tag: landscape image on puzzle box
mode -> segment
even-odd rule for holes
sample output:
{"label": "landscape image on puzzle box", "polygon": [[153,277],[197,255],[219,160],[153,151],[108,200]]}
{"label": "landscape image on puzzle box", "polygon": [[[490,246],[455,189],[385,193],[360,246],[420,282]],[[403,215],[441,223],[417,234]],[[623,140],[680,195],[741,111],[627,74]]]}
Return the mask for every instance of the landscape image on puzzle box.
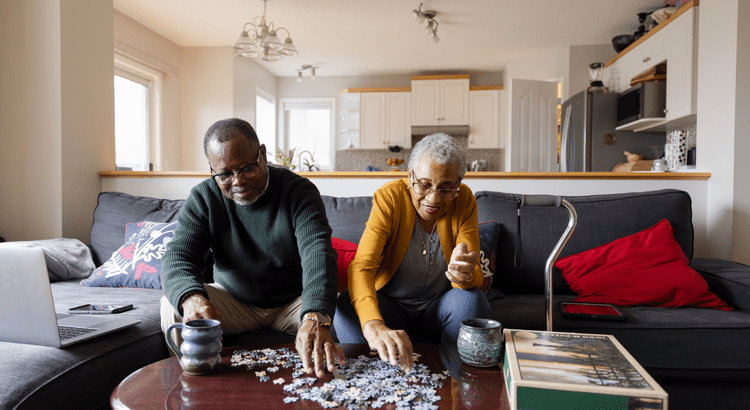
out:
{"label": "landscape image on puzzle box", "polygon": [[603,386],[609,387],[654,390],[648,382],[620,351],[607,336],[579,334],[553,333],[526,331],[513,331],[513,347],[516,353],[520,371],[521,380],[532,381]]}

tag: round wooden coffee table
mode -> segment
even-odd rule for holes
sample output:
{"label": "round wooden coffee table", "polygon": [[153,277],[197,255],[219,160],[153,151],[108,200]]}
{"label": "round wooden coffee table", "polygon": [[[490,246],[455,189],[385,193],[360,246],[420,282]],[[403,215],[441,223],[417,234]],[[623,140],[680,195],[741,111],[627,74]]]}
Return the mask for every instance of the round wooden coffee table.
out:
{"label": "round wooden coffee table", "polygon": [[[110,401],[113,409],[219,409],[223,410],[242,409],[286,410],[323,408],[317,403],[303,399],[293,403],[284,403],[283,398],[287,396],[280,385],[275,384],[271,381],[261,382],[254,372],[265,369],[249,369],[245,366],[231,366],[231,354],[237,350],[277,349],[282,348],[294,349],[292,344],[256,345],[225,348],[222,352],[222,362],[217,370],[207,375],[191,376],[183,373],[176,358],[170,358],[149,365],[133,373],[121,382],[112,393]],[[424,364],[434,373],[439,373],[448,368],[451,376],[443,382],[443,386],[438,391],[441,400],[436,403],[440,409],[509,409],[501,367],[496,366],[489,368],[477,368],[461,363],[455,351],[431,344],[414,344],[414,350],[421,355],[419,362]],[[366,345],[341,345],[348,358],[370,353]],[[270,377],[271,380],[283,377],[288,384],[292,379],[292,369],[281,369]],[[315,385],[320,385],[331,380],[334,376],[328,375],[319,379]],[[382,409],[395,409],[396,405],[388,404]]]}

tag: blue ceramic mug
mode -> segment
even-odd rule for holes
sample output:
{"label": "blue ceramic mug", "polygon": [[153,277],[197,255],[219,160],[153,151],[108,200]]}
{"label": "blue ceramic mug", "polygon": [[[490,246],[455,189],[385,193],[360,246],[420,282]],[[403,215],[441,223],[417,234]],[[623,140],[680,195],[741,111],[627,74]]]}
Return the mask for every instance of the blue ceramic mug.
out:
{"label": "blue ceramic mug", "polygon": [[493,366],[501,361],[504,348],[504,339],[502,327],[500,322],[490,319],[473,318],[462,321],[457,344],[459,355],[463,361],[467,364],[478,367],[488,367]]}
{"label": "blue ceramic mug", "polygon": [[[220,353],[222,349],[220,321],[211,319],[199,319],[181,323],[176,323],[167,328],[167,341],[172,350],[177,353],[180,365],[184,373],[192,375],[199,375],[213,372],[221,361]],[[170,334],[173,329],[181,329],[181,336],[183,341],[178,348]]]}

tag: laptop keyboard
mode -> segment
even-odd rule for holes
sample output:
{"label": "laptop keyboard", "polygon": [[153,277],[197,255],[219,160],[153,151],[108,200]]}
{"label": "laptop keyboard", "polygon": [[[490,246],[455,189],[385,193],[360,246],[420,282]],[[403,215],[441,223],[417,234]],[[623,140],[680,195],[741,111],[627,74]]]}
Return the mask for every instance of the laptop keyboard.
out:
{"label": "laptop keyboard", "polygon": [[65,326],[58,326],[60,336],[61,340],[65,340],[69,339],[90,333],[95,331],[98,329],[90,328],[75,327]]}

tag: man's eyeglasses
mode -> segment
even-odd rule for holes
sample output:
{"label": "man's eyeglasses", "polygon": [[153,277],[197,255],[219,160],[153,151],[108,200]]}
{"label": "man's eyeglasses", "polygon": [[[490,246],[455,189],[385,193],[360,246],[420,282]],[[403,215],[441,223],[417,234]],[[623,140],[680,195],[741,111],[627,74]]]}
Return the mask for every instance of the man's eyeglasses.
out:
{"label": "man's eyeglasses", "polygon": [[412,184],[412,189],[417,195],[426,196],[436,191],[438,195],[444,200],[451,200],[456,198],[459,192],[459,188],[453,189],[439,189],[435,190],[433,186],[431,185],[424,184],[418,180],[413,170],[412,169],[411,174],[413,180]]}
{"label": "man's eyeglasses", "polygon": [[217,174],[212,173],[215,172],[211,166],[211,177],[219,184],[227,184],[234,183],[236,177],[240,175],[244,178],[251,178],[257,175],[260,170],[259,164],[260,146],[258,149],[258,159],[254,162],[247,165],[236,171],[229,172]]}

